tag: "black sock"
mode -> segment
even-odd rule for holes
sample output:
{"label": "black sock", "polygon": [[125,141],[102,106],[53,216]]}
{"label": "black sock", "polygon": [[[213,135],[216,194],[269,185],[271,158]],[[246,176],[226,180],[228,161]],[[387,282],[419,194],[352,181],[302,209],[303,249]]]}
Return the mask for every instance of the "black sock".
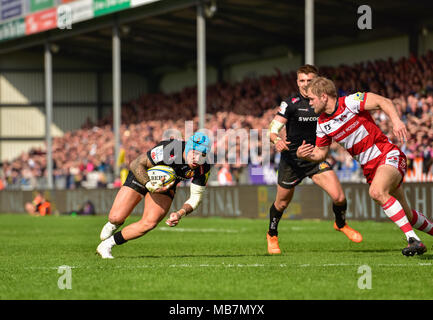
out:
{"label": "black sock", "polygon": [[268,232],[270,236],[277,236],[278,234],[278,224],[282,216],[284,211],[283,212],[279,212],[276,208],[274,204],[273,203],[270,209],[270,217],[269,230]]}
{"label": "black sock", "polygon": [[333,204],[333,210],[335,217],[335,221],[338,228],[340,228],[344,227],[346,223],[345,219],[345,215],[347,208],[347,203],[346,201],[341,205],[339,205]]}
{"label": "black sock", "polygon": [[115,245],[120,245],[127,242],[127,240],[125,240],[120,230],[119,232],[118,232],[113,235],[115,243],[117,244]]}

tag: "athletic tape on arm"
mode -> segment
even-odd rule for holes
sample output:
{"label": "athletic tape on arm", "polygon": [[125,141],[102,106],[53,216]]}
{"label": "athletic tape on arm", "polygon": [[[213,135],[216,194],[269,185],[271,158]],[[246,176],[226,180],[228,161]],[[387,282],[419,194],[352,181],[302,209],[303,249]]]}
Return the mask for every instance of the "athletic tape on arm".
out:
{"label": "athletic tape on arm", "polygon": [[205,186],[200,186],[193,183],[191,183],[190,188],[190,195],[189,199],[184,203],[187,204],[188,204],[195,210],[201,202],[203,197],[203,194],[206,188]]}
{"label": "athletic tape on arm", "polygon": [[272,120],[269,127],[270,129],[270,133],[273,133],[278,135],[281,130],[284,126],[284,124],[276,120]]}

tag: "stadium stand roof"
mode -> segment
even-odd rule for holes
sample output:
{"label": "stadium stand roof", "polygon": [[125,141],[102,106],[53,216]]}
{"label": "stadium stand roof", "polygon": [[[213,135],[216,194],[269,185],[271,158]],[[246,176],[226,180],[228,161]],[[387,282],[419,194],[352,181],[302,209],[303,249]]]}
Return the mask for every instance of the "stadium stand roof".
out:
{"label": "stadium stand roof", "polygon": [[[140,7],[109,15],[74,25],[72,30],[53,30],[40,34],[0,43],[0,54],[18,49],[44,52],[42,45],[47,39],[55,44],[63,56],[86,59],[103,68],[111,69],[112,57],[112,25],[115,20],[120,25],[122,44],[122,70],[139,70],[154,75],[195,66],[196,62],[196,1],[188,0],[164,0]],[[272,1],[268,0],[217,0],[207,2],[206,36],[207,64],[219,67],[234,63],[284,56],[290,52],[295,54],[304,52],[304,32],[305,0]],[[316,50],[390,37],[412,34],[410,47],[416,48],[416,38],[422,29],[429,30],[433,29],[433,20],[431,16],[433,2],[429,0],[408,1],[404,0],[385,1],[381,0],[371,0],[366,3],[362,0],[316,0],[314,5],[315,13],[315,46]],[[357,12],[358,6],[368,4],[372,10],[374,32],[358,29],[357,21],[360,16]],[[214,2],[217,11],[212,14],[210,9]]]}

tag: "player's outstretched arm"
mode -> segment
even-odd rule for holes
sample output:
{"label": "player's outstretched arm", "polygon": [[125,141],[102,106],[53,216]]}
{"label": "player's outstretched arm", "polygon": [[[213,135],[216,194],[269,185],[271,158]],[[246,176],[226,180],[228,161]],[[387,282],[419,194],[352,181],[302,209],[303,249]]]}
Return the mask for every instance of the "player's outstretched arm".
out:
{"label": "player's outstretched arm", "polygon": [[172,227],[176,226],[179,222],[182,217],[190,213],[198,207],[202,200],[204,192],[206,188],[205,186],[202,186],[191,183],[190,188],[190,196],[188,200],[184,203],[181,209],[175,212],[171,213],[169,217],[166,221],[166,224]]}
{"label": "player's outstretched arm", "polygon": [[368,92],[366,98],[364,109],[369,111],[381,109],[390,119],[392,123],[394,135],[399,139],[401,143],[407,142],[408,133],[405,124],[401,120],[398,114],[397,110],[395,106],[391,100],[383,96]]}
{"label": "player's outstretched arm", "polygon": [[318,147],[310,144],[307,144],[304,140],[301,146],[298,147],[297,152],[297,157],[308,161],[315,162],[321,162],[325,160],[330,148],[329,146],[322,147]]}
{"label": "player's outstretched arm", "polygon": [[169,217],[166,221],[166,224],[172,227],[176,226],[179,222],[181,218],[190,213],[194,210],[193,209],[190,205],[186,204],[184,204],[181,209],[175,212],[172,212]]}

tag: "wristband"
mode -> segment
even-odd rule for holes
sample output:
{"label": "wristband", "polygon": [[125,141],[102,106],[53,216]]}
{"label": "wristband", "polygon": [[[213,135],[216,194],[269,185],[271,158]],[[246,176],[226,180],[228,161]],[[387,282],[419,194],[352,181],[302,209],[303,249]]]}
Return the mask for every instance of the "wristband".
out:
{"label": "wristband", "polygon": [[285,124],[279,121],[274,119],[275,120],[272,120],[270,125],[269,127],[270,131],[268,132],[278,135],[278,134],[284,126]]}
{"label": "wristband", "polygon": [[275,145],[278,141],[283,140],[279,137],[278,137],[271,142]]}

